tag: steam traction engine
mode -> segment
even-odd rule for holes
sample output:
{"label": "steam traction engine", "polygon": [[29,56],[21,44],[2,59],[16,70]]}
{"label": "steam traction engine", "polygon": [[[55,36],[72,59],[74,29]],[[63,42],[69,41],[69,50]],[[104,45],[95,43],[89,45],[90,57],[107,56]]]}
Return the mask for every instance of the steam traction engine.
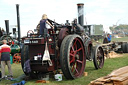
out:
{"label": "steam traction engine", "polygon": [[[55,30],[50,29],[48,30],[48,34],[45,34],[41,36],[37,34],[34,34],[33,31],[29,31],[27,37],[28,38],[25,38],[21,53],[21,62],[23,70],[25,74],[30,76],[34,78],[36,78],[42,75],[43,74],[55,71],[59,69],[61,69],[66,79],[74,79],[82,76],[84,71],[85,71],[86,59],[91,60],[93,59],[96,69],[102,68],[104,63],[104,53],[102,47],[98,46],[97,46],[93,48],[93,46],[90,38],[86,35],[82,26],[83,26],[83,14],[79,13],[82,12],[83,12],[83,5],[85,4],[77,4],[78,6],[79,18],[78,16],[79,24],[76,23],[76,21],[75,19],[72,25],[69,25],[69,24],[62,26],[64,25],[57,24],[56,22],[49,20],[55,27]],[[48,49],[50,57],[50,60],[44,61],[43,60],[44,52]],[[29,60],[31,72],[27,72],[23,69],[26,68],[26,67],[25,63]],[[36,56],[43,56],[39,59],[36,59]]]}

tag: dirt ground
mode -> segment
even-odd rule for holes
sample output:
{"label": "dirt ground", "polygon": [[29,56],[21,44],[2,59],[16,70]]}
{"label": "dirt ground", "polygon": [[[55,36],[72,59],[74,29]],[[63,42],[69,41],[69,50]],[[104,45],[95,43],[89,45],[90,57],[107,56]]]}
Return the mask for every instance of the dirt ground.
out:
{"label": "dirt ground", "polygon": [[112,51],[106,56],[105,54],[105,58],[111,58],[122,57],[123,55],[122,54],[124,53],[117,53],[113,51]]}

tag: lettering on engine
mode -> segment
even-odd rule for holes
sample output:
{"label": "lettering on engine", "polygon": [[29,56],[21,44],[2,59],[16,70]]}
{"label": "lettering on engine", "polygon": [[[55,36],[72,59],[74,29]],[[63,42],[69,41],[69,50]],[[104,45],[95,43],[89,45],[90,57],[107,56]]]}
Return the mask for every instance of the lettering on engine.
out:
{"label": "lettering on engine", "polygon": [[38,43],[38,40],[34,41],[30,41],[29,43]]}

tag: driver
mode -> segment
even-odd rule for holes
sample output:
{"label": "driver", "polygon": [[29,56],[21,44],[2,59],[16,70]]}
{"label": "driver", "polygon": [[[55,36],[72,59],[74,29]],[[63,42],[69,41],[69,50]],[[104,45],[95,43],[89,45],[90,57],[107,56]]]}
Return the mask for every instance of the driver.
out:
{"label": "driver", "polygon": [[50,24],[50,22],[46,19],[48,19],[46,14],[43,14],[42,18],[37,26],[38,31],[39,29],[39,34],[42,35],[49,33],[48,32],[48,28],[47,30],[46,24],[48,24],[53,30],[54,28],[54,26]]}

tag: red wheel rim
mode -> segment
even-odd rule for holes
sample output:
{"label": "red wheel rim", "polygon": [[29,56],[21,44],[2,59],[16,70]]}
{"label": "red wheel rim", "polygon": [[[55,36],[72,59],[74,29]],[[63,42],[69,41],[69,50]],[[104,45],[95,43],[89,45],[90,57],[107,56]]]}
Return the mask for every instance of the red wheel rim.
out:
{"label": "red wheel rim", "polygon": [[17,64],[21,62],[21,54],[20,53],[16,53],[15,55],[14,53],[13,59],[13,63],[16,63]]}
{"label": "red wheel rim", "polygon": [[86,59],[85,60],[85,55],[84,48],[82,42],[79,38],[75,38],[73,41],[71,46],[70,49],[69,62],[71,71],[74,76],[77,77],[82,75],[84,70]]}

